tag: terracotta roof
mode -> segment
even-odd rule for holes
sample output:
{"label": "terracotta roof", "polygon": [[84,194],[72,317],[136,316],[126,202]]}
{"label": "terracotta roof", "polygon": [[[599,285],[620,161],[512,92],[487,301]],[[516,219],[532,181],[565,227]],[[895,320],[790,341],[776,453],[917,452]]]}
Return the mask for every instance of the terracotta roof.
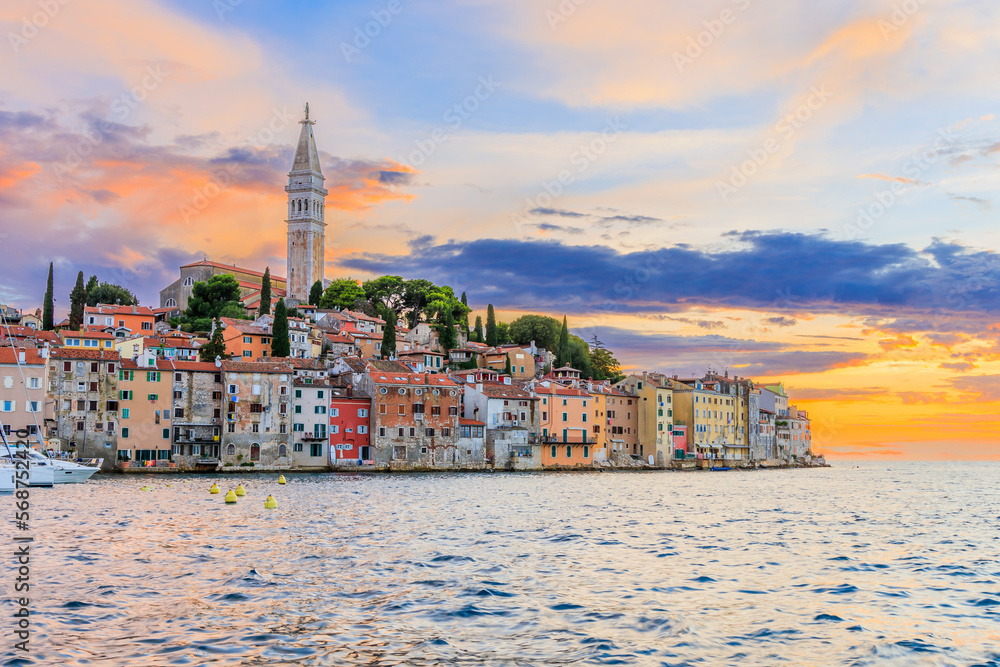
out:
{"label": "terracotta roof", "polygon": [[181,338],[175,338],[174,340],[164,339],[153,337],[144,337],[143,340],[144,347],[152,347],[157,348],[162,346],[168,348],[195,349],[198,347],[193,344],[193,341]]}
{"label": "terracotta roof", "polygon": [[323,362],[317,359],[312,359],[294,358],[290,357],[285,360],[292,368],[298,369],[319,370],[326,370],[327,368]]}
{"label": "terracotta roof", "polygon": [[247,372],[256,373],[284,373],[291,374],[292,370],[291,367],[284,363],[274,362],[251,362],[227,361],[222,362],[224,371],[229,372],[239,372],[243,373]]}
{"label": "terracotta roof", "polygon": [[485,426],[485,423],[480,421],[469,419],[459,417],[459,425],[480,426]]}
{"label": "terracotta roof", "polygon": [[[181,269],[197,266],[210,266],[218,268],[241,272],[249,275],[253,275],[263,277],[263,272],[246,269],[233,265],[224,264],[206,260],[200,261],[180,266]],[[270,275],[270,279],[273,281],[287,282],[285,278],[273,275]]]}
{"label": "terracotta roof", "polygon": [[367,363],[368,370],[373,369],[376,371],[387,373],[413,373],[408,367],[396,361],[371,358],[363,360]]}
{"label": "terracotta roof", "polygon": [[71,359],[82,359],[112,361],[118,361],[120,358],[118,351],[108,350],[99,350],[68,348],[60,348],[52,351],[52,358]]}
{"label": "terracotta roof", "polygon": [[331,342],[339,344],[346,344],[355,345],[356,343],[354,339],[349,336],[345,334],[339,334],[335,335],[329,334],[325,334],[325,337]]}
{"label": "terracotta roof", "polygon": [[366,402],[370,401],[370,397],[366,392],[358,390],[353,390],[350,396],[347,395],[347,387],[332,387],[330,391],[332,398],[348,400],[362,400]]}
{"label": "terracotta roof", "polygon": [[0,340],[11,338],[30,338],[44,341],[48,341],[57,344],[61,344],[61,340],[56,332],[50,331],[37,331],[25,326],[2,326],[0,329]]}
{"label": "terracotta roof", "polygon": [[529,393],[518,387],[512,385],[496,384],[492,383],[488,384],[483,383],[482,393],[488,397],[497,398],[514,398],[523,400],[533,398]]}
{"label": "terracotta roof", "polygon": [[538,384],[534,389],[535,393],[542,394],[564,396],[585,397],[585,398],[590,396],[587,392],[572,388],[554,385],[547,387]]}
{"label": "terracotta roof", "polygon": [[248,320],[228,318],[223,317],[220,321],[228,326],[231,326],[241,333],[249,335],[255,335],[270,336],[271,332],[270,328],[261,327],[253,324],[253,320]]}
{"label": "terracotta roof", "polygon": [[378,323],[385,324],[385,321],[379,318],[375,317],[369,316],[364,313],[356,311],[345,310],[341,312],[361,321],[368,321]]}
{"label": "terracotta roof", "polygon": [[408,373],[383,373],[372,370],[369,374],[375,384],[408,385],[451,386],[458,386],[451,380],[444,375],[436,374]]}
{"label": "terracotta roof", "polygon": [[212,372],[214,373],[221,372],[222,369],[216,366],[214,362],[177,361],[173,362],[175,370],[199,372]]}
{"label": "terracotta roof", "polygon": [[85,306],[85,314],[92,313],[106,315],[130,315],[152,317],[154,313],[152,309],[142,306],[135,306],[135,312],[133,312],[133,306],[126,306],[103,304],[99,304],[93,307]]}
{"label": "terracotta roof", "polygon": [[25,361],[20,363],[32,365],[44,365],[47,361],[40,356],[40,351],[36,348],[22,348],[16,349],[8,347],[0,347],[0,364],[16,364],[18,359],[19,353],[23,351],[25,355]]}

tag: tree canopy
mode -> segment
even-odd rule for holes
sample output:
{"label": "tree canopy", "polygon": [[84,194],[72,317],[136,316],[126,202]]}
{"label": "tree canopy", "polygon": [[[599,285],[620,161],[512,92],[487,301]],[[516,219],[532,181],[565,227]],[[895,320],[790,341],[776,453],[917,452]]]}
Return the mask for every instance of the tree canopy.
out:
{"label": "tree canopy", "polygon": [[271,302],[271,283],[269,267],[266,267],[262,280],[262,284],[260,292],[260,299],[258,313],[260,315],[270,314]]}
{"label": "tree canopy", "polygon": [[195,331],[209,331],[213,318],[226,317],[246,318],[246,313],[240,304],[240,289],[238,280],[231,274],[213,275],[207,282],[203,281],[195,282],[184,314],[178,321],[186,325],[187,329]]}
{"label": "tree canopy", "polygon": [[518,345],[527,346],[533,341],[539,347],[555,353],[562,324],[556,319],[549,316],[529,314],[521,316],[510,323],[509,328],[509,335],[512,342]]}
{"label": "tree canopy", "polygon": [[121,286],[105,282],[102,282],[93,286],[87,288],[86,305],[92,307],[98,304],[117,304],[125,306],[138,305],[140,300],[129,290]]}
{"label": "tree canopy", "polygon": [[308,303],[317,307],[319,307],[323,292],[322,280],[317,280],[312,286],[310,290],[309,299]]}
{"label": "tree canopy", "polygon": [[347,278],[343,278],[332,281],[323,294],[320,301],[320,307],[326,309],[337,308],[343,310],[353,308],[356,300],[365,298],[365,292],[355,279]]}
{"label": "tree canopy", "polygon": [[279,299],[275,307],[274,317],[272,329],[271,356],[283,358],[289,356],[290,352],[290,344],[287,314],[287,310],[283,299]]}

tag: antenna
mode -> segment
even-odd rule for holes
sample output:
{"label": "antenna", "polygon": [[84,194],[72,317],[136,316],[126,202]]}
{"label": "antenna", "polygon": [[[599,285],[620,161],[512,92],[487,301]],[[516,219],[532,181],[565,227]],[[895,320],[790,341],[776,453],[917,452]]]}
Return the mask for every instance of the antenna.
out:
{"label": "antenna", "polygon": [[217,355],[215,359],[215,364],[217,368],[221,368],[222,367],[222,363],[221,356]]}

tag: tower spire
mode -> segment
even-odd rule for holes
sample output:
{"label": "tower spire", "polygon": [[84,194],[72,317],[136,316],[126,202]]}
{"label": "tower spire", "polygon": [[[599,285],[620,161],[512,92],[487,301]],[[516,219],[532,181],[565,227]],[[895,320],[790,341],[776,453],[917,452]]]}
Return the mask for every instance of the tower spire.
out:
{"label": "tower spire", "polygon": [[309,106],[307,102],[304,112],[301,129],[286,190],[288,197],[288,241],[287,296],[302,303],[307,301],[311,287],[316,281],[324,279],[325,209],[325,199],[328,192],[323,186],[324,179],[313,130],[314,120],[309,119]]}

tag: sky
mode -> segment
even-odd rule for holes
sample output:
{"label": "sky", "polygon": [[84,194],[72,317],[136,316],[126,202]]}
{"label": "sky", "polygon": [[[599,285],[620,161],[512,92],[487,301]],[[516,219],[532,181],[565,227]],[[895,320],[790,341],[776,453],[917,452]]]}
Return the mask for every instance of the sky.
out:
{"label": "sky", "polygon": [[285,186],[304,104],[308,101],[328,187],[326,278],[365,278],[386,273],[425,278],[465,291],[479,313],[491,302],[506,321],[528,311],[568,317],[573,332],[611,347],[626,370],[647,369],[689,375],[711,369],[784,384],[793,402],[812,416],[815,448],[834,458],[1000,459],[1000,229],[993,195],[1000,180],[1000,125],[994,63],[1000,59],[1000,5],[983,0],[845,0],[829,3],[783,0],[492,0],[273,2],[254,0],[6,0],[0,9],[0,301],[29,310],[40,305],[49,261],[55,264],[57,311],[65,308],[77,271],[125,286],[153,306],[184,263],[204,258],[285,272]]}

